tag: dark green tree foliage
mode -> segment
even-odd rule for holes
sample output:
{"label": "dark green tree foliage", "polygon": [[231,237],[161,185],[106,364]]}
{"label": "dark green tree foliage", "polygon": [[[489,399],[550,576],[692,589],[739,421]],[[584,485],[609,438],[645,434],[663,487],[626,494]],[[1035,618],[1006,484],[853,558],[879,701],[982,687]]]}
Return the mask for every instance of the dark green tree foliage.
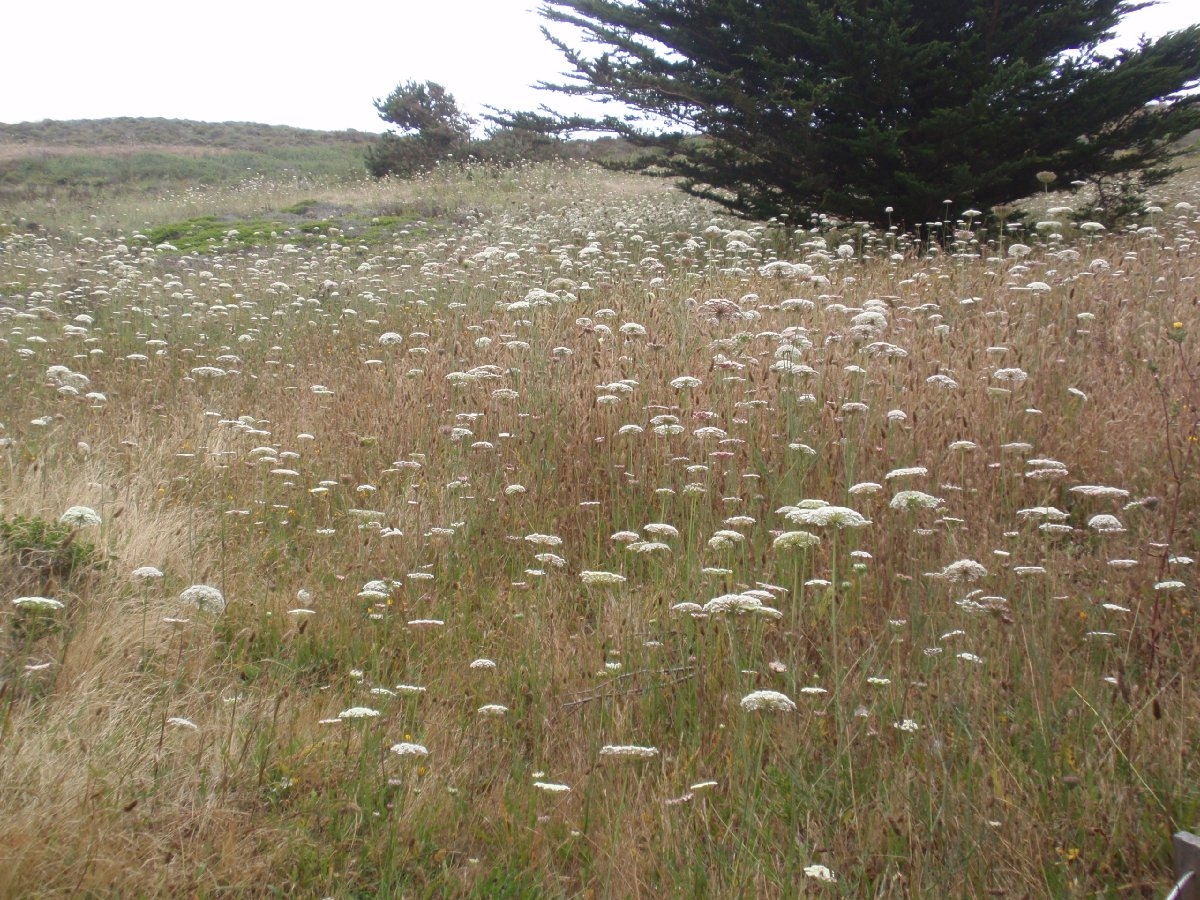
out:
{"label": "dark green tree foliage", "polygon": [[1109,57],[1096,52],[1124,15],[1150,4],[1114,0],[554,0],[548,0],[543,17],[581,29],[585,47],[601,46],[599,53],[578,49],[543,29],[573,69],[567,82],[542,88],[624,104],[642,113],[593,119],[541,113],[510,113],[500,119],[512,125],[548,131],[595,130],[613,132],[649,150],[654,172],[681,177],[684,191],[716,200],[738,214],[761,218],[785,212],[798,222],[817,212],[879,222],[890,205],[901,219],[916,224],[973,206],[986,210],[1037,190],[1036,172],[1054,171],[1060,185],[1087,179],[1106,185],[1130,177],[1144,187],[1166,178],[1170,142],[1200,125],[1200,97],[1177,95],[1200,77],[1200,25]]}
{"label": "dark green tree foliage", "polygon": [[379,177],[390,174],[410,175],[462,150],[470,140],[474,120],[460,110],[453,96],[437,83],[410,81],[397,86],[386,99],[374,101],[381,119],[398,129],[384,134],[379,142],[367,151],[367,166],[372,175]]}

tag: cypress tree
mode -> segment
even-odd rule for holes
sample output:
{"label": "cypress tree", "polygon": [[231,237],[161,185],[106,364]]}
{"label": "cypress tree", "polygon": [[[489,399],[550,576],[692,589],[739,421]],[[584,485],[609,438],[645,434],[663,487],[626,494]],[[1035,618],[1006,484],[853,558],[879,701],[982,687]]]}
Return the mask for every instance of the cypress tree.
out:
{"label": "cypress tree", "polygon": [[616,133],[648,151],[640,165],[677,178],[685,192],[715,200],[740,215],[762,218],[785,213],[800,223],[816,212],[880,223],[888,206],[910,224],[941,218],[948,210],[985,209],[1025,197],[1038,188],[1037,173],[1053,172],[1060,184],[1089,180],[1105,199],[1126,199],[1169,176],[1173,141],[1200,126],[1200,95],[1180,93],[1200,79],[1200,25],[1110,55],[1099,51],[1123,16],[1151,4],[1114,0],[548,0],[541,12],[548,21],[576,27],[590,53],[543,28],[572,69],[565,83],[540,85],[550,90],[624,104],[636,114],[595,118],[537,113],[506,113],[497,120],[542,131],[598,130]]}

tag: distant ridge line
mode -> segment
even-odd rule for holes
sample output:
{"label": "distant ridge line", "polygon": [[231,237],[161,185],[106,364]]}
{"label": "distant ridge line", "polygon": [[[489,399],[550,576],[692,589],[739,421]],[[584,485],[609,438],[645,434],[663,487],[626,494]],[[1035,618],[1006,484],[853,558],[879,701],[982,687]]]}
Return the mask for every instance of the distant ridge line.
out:
{"label": "distant ridge line", "polygon": [[293,145],[332,144],[368,144],[378,139],[378,134],[350,129],[339,131],[326,131],[248,122],[228,122],[216,123],[177,119],[118,117],[114,118],[73,120],[48,120],[10,124],[0,123],[0,145],[48,145],[80,147],[131,145],[141,147],[161,145],[175,147],[186,146],[211,149],[258,150]]}

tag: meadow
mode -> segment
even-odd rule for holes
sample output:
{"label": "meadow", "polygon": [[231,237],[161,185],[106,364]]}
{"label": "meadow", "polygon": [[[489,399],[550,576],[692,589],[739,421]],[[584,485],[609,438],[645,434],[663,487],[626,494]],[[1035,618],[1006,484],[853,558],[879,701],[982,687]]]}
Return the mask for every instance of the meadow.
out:
{"label": "meadow", "polygon": [[269,178],[59,201],[36,191],[7,207],[0,221],[0,896],[593,897],[1157,897],[1171,887],[1171,833],[1200,828],[1200,638],[1195,558],[1200,551],[1200,180],[1186,170],[1126,229],[1071,223],[1062,195],[1042,195],[1030,226],[985,233],[978,213],[953,209],[935,244],[863,225],[737,221],[656,181],[575,163],[445,169],[410,182]]}

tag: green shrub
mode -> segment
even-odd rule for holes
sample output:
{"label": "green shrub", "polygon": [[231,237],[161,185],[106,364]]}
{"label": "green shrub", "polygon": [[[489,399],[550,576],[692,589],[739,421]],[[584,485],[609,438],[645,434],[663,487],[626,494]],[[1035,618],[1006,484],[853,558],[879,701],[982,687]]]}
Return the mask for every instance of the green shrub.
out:
{"label": "green shrub", "polygon": [[42,582],[53,580],[67,580],[102,566],[102,554],[94,545],[77,539],[78,531],[65,524],[49,521],[40,517],[14,516],[8,518],[0,517],[0,548],[12,556],[19,567],[36,573]]}

